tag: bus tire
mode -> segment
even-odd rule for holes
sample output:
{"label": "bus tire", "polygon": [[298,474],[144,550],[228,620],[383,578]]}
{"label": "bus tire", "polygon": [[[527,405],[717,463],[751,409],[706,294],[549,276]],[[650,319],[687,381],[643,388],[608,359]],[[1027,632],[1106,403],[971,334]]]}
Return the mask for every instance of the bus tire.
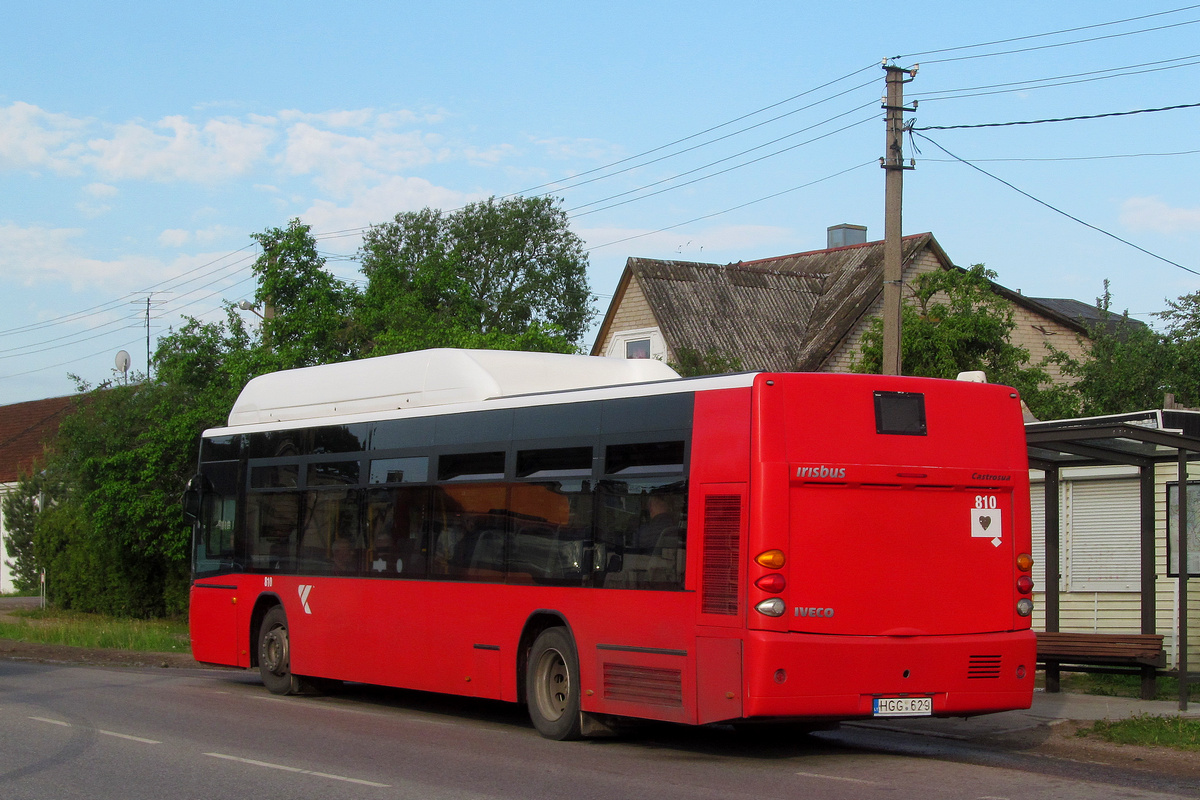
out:
{"label": "bus tire", "polygon": [[555,740],[572,740],[581,738],[580,690],[578,657],[573,640],[563,627],[552,627],[542,632],[534,642],[529,655],[526,672],[526,699],[531,721],[542,736]]}
{"label": "bus tire", "polygon": [[290,642],[286,614],[281,606],[274,606],[265,615],[259,630],[257,646],[259,670],[265,687],[273,694],[286,695],[300,693],[302,686],[301,681],[290,672]]}

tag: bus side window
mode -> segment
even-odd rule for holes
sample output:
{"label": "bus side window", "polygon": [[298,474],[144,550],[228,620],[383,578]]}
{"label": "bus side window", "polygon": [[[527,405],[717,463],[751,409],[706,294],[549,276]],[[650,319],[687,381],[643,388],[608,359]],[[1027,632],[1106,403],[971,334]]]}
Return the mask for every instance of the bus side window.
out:
{"label": "bus side window", "polygon": [[358,521],[358,492],[352,489],[311,489],[305,493],[304,516],[300,545],[301,566],[304,572],[332,574],[345,576],[358,575],[363,571],[365,553]]}
{"label": "bus side window", "polygon": [[616,543],[623,554],[619,562],[619,570],[608,570],[604,578],[604,586],[608,588],[659,589],[683,589],[686,545],[686,511],[687,481],[644,478],[621,481],[607,480],[602,486],[598,501],[602,508],[597,540]]}
{"label": "bus side window", "polygon": [[426,568],[425,554],[427,547],[424,537],[428,531],[428,505],[429,491],[427,487],[399,487],[383,489],[373,489],[368,493],[366,515],[368,538],[368,573],[375,577],[393,577],[420,578],[425,576]]}
{"label": "bus side window", "polygon": [[544,482],[510,484],[510,508],[513,523],[510,532],[507,582],[512,583],[539,583],[580,586],[589,584],[596,565],[604,560],[604,554],[598,555],[592,537],[592,497],[590,480],[566,479]]}
{"label": "bus side window", "polygon": [[195,563],[197,572],[208,574],[240,568],[235,537],[237,528],[237,462],[217,462],[205,465],[203,478],[204,490],[197,499],[203,498],[199,512],[199,531],[195,545]]}
{"label": "bus side window", "polygon": [[246,528],[249,541],[249,567],[257,571],[276,571],[293,572],[296,568],[296,552],[301,494],[297,492],[264,492],[247,494],[247,507]]}

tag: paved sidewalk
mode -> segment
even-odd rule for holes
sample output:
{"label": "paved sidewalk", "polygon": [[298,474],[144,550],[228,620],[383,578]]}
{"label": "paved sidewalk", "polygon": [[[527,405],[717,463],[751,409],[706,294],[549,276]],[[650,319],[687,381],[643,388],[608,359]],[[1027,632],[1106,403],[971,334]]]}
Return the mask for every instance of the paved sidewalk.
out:
{"label": "paved sidewalk", "polygon": [[[1042,726],[1051,726],[1068,720],[1088,722],[1104,719],[1119,719],[1146,714],[1157,716],[1180,716],[1177,701],[1145,701],[1127,698],[1065,693],[1051,694],[1038,690],[1034,695],[1031,709],[1005,712],[969,718],[937,719],[923,718],[868,720],[843,723],[844,725],[905,732],[944,738],[965,740],[1026,730]],[[1200,703],[1190,700],[1188,710],[1181,715],[1190,718],[1200,718]]]}

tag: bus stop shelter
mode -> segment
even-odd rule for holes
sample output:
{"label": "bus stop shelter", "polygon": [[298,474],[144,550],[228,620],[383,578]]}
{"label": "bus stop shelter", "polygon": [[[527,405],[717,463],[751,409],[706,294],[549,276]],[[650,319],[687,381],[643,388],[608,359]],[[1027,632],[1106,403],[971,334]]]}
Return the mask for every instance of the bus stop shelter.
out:
{"label": "bus stop shelter", "polygon": [[1175,632],[1180,711],[1187,709],[1189,683],[1195,682],[1200,675],[1188,672],[1188,527],[1186,494],[1188,461],[1200,459],[1200,435],[1189,435],[1183,427],[1176,429],[1165,426],[1175,422],[1171,411],[1150,411],[1118,416],[1028,423],[1026,429],[1030,467],[1045,472],[1045,631],[1058,633],[1060,621],[1061,539],[1061,516],[1059,500],[1060,471],[1069,467],[1124,465],[1137,467],[1140,483],[1140,622],[1142,634],[1156,634],[1156,573],[1155,474],[1158,464],[1176,463],[1180,493],[1174,550],[1178,554],[1177,601],[1179,605]]}

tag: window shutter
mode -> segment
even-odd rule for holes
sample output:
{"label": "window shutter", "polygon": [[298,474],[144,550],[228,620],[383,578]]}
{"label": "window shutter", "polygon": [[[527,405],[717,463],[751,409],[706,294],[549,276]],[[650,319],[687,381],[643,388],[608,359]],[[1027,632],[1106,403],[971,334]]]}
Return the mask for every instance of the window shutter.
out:
{"label": "window shutter", "polygon": [[1068,582],[1070,591],[1094,591],[1135,592],[1140,590],[1140,494],[1138,481],[1076,481],[1069,482]]}

